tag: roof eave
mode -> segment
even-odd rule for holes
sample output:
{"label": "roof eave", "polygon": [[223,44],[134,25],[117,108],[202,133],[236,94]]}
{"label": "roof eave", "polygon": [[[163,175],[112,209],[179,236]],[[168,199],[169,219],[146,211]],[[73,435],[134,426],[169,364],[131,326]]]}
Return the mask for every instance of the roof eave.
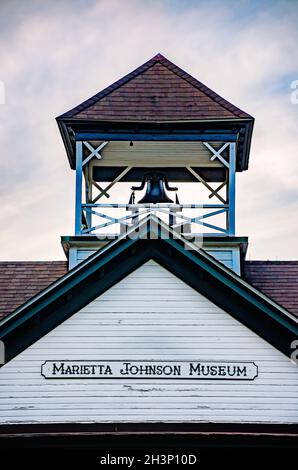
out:
{"label": "roof eave", "polygon": [[249,165],[249,161],[251,146],[252,136],[254,125],[255,119],[252,117],[251,119],[247,119],[248,126],[247,127],[247,131],[245,135],[243,146],[242,159],[242,164],[241,168],[238,169],[238,171],[244,171],[248,169]]}
{"label": "roof eave", "polygon": [[61,118],[57,117],[56,120],[59,130],[61,136],[63,141],[68,159],[70,166],[71,169],[75,169],[75,158],[74,147],[72,144],[71,140],[70,135],[67,129],[67,122]]}
{"label": "roof eave", "polygon": [[248,169],[249,158],[254,121],[253,117],[242,118],[238,117],[232,118],[217,118],[181,120],[150,120],[150,121],[122,119],[117,120],[113,119],[109,120],[105,119],[85,119],[73,117],[68,118],[59,115],[56,119],[64,144],[71,169],[75,169],[75,150],[68,127],[75,124],[76,125],[84,124],[85,126],[89,124],[94,125],[95,123],[102,124],[108,124],[115,123],[119,124],[123,123],[140,125],[142,124],[147,125],[154,124],[152,125],[173,124],[189,124],[193,123],[196,124],[212,123],[216,124],[220,123],[227,124],[237,123],[238,124],[243,124],[245,131],[243,146],[243,150],[240,155],[237,166],[237,171],[243,171]]}

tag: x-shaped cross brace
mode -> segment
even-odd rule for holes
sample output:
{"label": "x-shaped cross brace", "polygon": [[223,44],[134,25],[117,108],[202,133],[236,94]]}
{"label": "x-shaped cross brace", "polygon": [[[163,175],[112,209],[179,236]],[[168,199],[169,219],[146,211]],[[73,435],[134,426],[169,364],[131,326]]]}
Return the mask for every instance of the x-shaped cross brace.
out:
{"label": "x-shaped cross brace", "polygon": [[100,151],[109,143],[107,142],[102,142],[96,149],[89,144],[89,142],[85,141],[84,140],[83,144],[87,147],[90,152],[90,153],[82,163],[83,168],[93,157],[96,157],[97,159],[101,159],[102,157],[100,153]]}
{"label": "x-shaped cross brace", "polygon": [[214,149],[209,143],[205,142],[202,143],[211,151],[212,155],[213,154],[210,159],[211,161],[215,160],[215,158],[219,159],[222,164],[228,168],[229,168],[229,162],[226,161],[221,154],[226,148],[226,147],[230,145],[229,143],[225,143],[219,150]]}
{"label": "x-shaped cross brace", "polygon": [[188,171],[194,175],[196,179],[202,183],[210,192],[209,198],[216,196],[221,202],[225,204],[226,202],[224,198],[218,194],[218,192],[226,183],[227,182],[222,183],[217,189],[213,189],[194,169],[189,166],[187,166]]}
{"label": "x-shaped cross brace", "polygon": [[108,198],[111,196],[108,193],[109,190],[118,182],[123,178],[128,171],[130,171],[131,167],[129,166],[130,167],[126,167],[107,187],[103,189],[94,181],[92,181],[92,182],[100,192],[100,194],[96,196],[94,200],[92,201],[93,205],[95,203],[104,195]]}

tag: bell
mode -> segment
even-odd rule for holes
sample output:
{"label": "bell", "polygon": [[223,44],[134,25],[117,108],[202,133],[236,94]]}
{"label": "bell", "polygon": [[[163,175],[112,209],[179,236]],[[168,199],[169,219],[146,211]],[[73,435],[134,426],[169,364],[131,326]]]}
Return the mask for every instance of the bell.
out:
{"label": "bell", "polygon": [[174,203],[167,195],[165,191],[165,187],[169,191],[177,191],[178,188],[174,187],[174,188],[169,187],[168,181],[166,176],[162,173],[156,172],[150,172],[145,174],[144,175],[140,187],[134,187],[130,188],[134,191],[137,190],[141,190],[145,188],[145,183],[147,184],[146,188],[146,192],[144,197],[137,202],[141,204],[150,203]]}

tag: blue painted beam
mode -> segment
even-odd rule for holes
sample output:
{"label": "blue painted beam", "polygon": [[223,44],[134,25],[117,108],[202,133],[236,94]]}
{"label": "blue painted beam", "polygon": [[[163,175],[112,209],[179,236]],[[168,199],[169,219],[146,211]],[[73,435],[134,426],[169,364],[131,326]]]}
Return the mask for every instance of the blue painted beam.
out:
{"label": "blue painted beam", "polygon": [[77,142],[76,145],[76,183],[75,206],[75,235],[81,235],[82,217],[82,165],[83,151],[82,149],[83,145],[81,142]]}
{"label": "blue painted beam", "polygon": [[143,133],[100,133],[94,132],[90,133],[86,132],[82,133],[80,132],[75,135],[76,141],[90,141],[94,140],[105,141],[197,141],[208,142],[212,141],[225,142],[234,142],[238,139],[236,134],[205,134],[199,133],[195,134],[183,133],[178,134],[172,133],[149,134]]}
{"label": "blue painted beam", "polygon": [[231,143],[230,146],[229,172],[228,195],[229,210],[228,213],[228,232],[229,236],[235,236],[235,205],[236,189],[235,191],[236,183],[235,179],[236,167],[236,147],[235,143]]}

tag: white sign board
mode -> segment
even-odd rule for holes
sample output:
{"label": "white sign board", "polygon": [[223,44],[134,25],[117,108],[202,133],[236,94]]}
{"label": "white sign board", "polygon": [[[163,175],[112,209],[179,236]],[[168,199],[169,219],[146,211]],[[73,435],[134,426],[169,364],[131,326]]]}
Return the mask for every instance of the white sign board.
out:
{"label": "white sign board", "polygon": [[46,361],[41,367],[41,374],[47,379],[108,379],[174,379],[209,380],[213,379],[218,380],[254,380],[258,374],[258,369],[254,362],[206,361],[141,361],[129,360],[119,361],[115,360],[99,361],[87,361]]}

